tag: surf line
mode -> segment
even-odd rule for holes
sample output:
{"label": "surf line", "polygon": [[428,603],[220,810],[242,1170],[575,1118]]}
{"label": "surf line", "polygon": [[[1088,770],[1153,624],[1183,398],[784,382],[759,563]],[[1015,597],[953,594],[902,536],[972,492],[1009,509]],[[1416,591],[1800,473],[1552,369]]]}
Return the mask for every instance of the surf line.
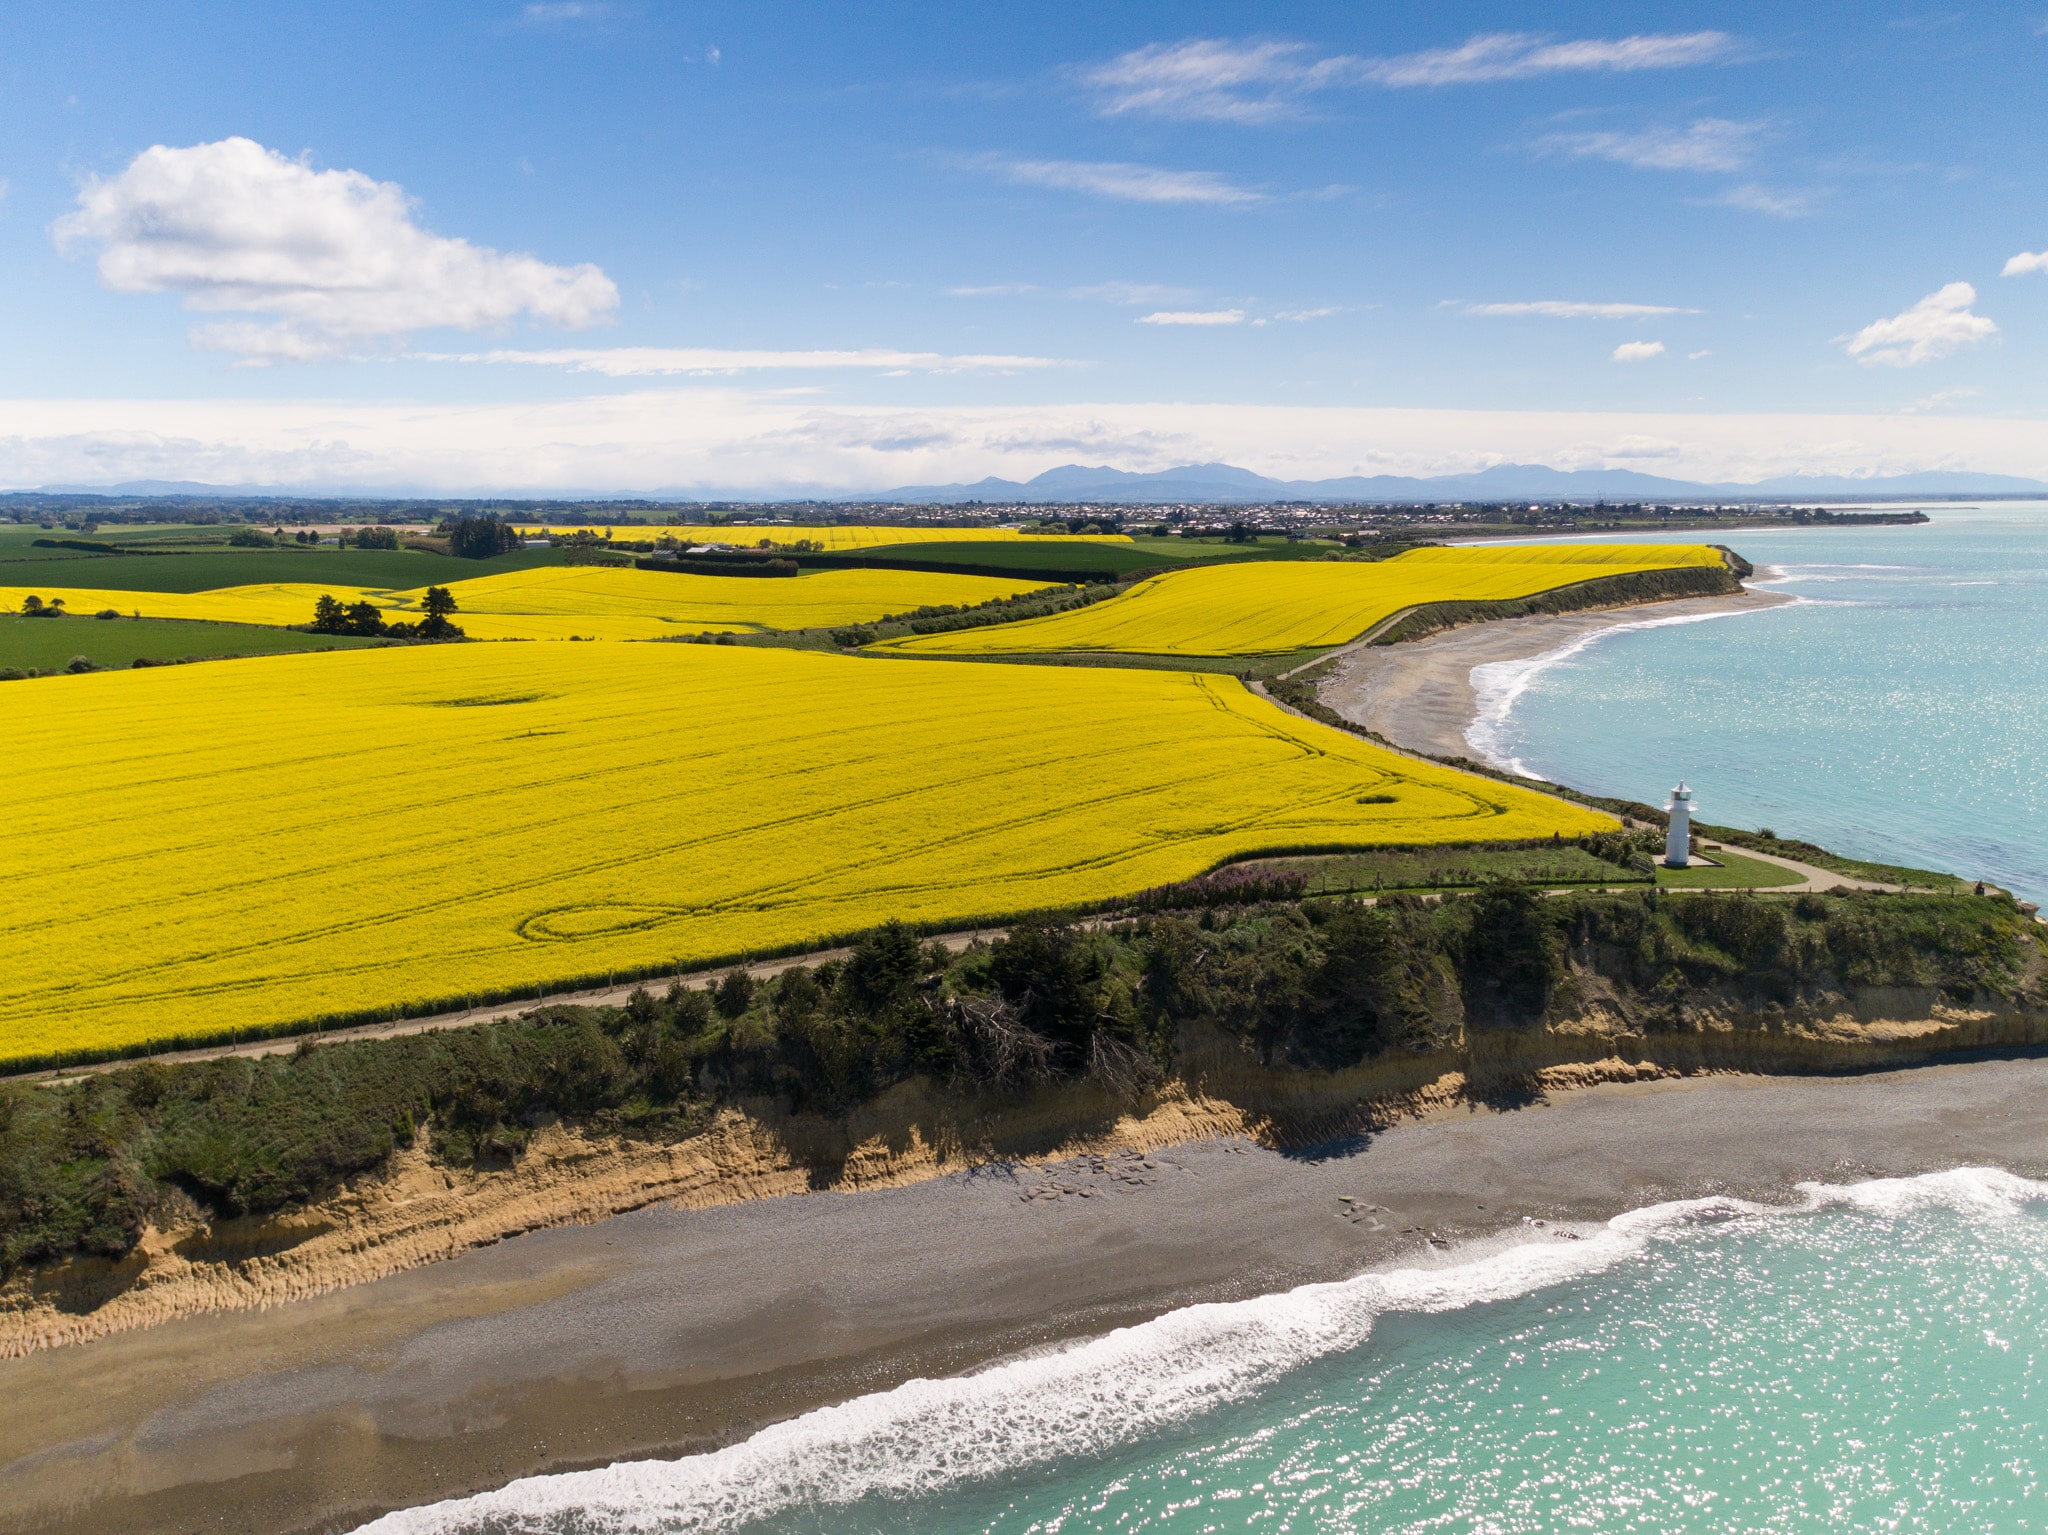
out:
{"label": "surf line", "polygon": [[942,1380],[919,1379],[777,1424],[727,1448],[671,1460],[628,1461],[590,1470],[529,1476],[492,1492],[394,1512],[361,1527],[356,1535],[476,1535],[505,1530],[564,1532],[661,1530],[716,1535],[796,1509],[845,1507],[870,1496],[900,1502],[1024,1469],[1126,1446],[1269,1388],[1297,1368],[1366,1343],[1382,1315],[1451,1313],[1602,1275],[1664,1240],[1745,1221],[1774,1221],[1842,1209],[1886,1217],[1944,1207],[1972,1221],[2003,1222],[2048,1199],[2048,1185],[1997,1168],[1959,1167],[1947,1171],[1845,1184],[1797,1183],[1790,1203],[1765,1203],[1721,1195],[1642,1206],[1601,1223],[1559,1223],[1537,1239],[1481,1238],[1424,1266],[1393,1267],[1235,1302],[1197,1304],[1082,1342]]}

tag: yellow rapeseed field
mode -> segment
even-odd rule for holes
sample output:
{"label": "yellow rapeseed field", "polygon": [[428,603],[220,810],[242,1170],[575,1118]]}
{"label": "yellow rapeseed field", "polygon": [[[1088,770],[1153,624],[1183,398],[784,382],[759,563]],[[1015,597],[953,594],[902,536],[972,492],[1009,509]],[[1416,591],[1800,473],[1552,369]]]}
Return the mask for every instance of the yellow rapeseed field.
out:
{"label": "yellow rapeseed field", "polygon": [[807,539],[826,552],[928,542],[1032,541],[1049,543],[1094,542],[1131,543],[1129,536],[1120,534],[1024,534],[1015,529],[993,528],[896,527],[881,525],[852,525],[814,526],[729,524],[687,526],[584,528],[563,526],[523,527],[519,530],[530,537],[551,534],[566,536],[587,530],[599,537],[640,541],[669,535],[687,541],[755,547],[764,542],[787,548]]}
{"label": "yellow rapeseed field", "polygon": [[[859,623],[929,605],[970,605],[1040,589],[1045,583],[938,572],[859,570],[817,572],[782,578],[705,576],[593,566],[549,566],[446,583],[458,602],[457,624],[476,639],[648,639],[700,632],[752,632]],[[368,601],[401,617],[419,607],[425,588],[400,591],[278,582],[185,594],[46,587],[0,588],[0,610],[17,611],[27,594],[63,599],[69,612],[83,615],[112,607],[124,615],[213,620],[277,626],[307,623],[323,593],[347,604]]]}
{"label": "yellow rapeseed field", "polygon": [[889,664],[819,653],[739,647],[462,645],[310,654],[8,684],[0,870],[0,1060],[19,1060],[432,1003],[825,939],[893,918],[948,923],[1115,896],[1197,874],[1235,855],[1291,848],[1570,836],[1614,825],[1605,815],[1398,756],[1282,711],[1223,676],[1138,670]]}
{"label": "yellow rapeseed field", "polygon": [[1046,618],[883,642],[874,649],[917,656],[1096,652],[1197,656],[1268,654],[1346,643],[1404,608],[1427,602],[1521,597],[1596,577],[1632,571],[1720,563],[1720,554],[1705,545],[1558,545],[1427,548],[1375,563],[1327,561],[1215,564],[1157,576],[1106,602]]}
{"label": "yellow rapeseed field", "polygon": [[[781,578],[710,576],[601,567],[551,566],[484,577],[451,585],[459,606],[455,621],[472,639],[561,638],[649,639],[697,632],[757,632],[855,624],[929,605],[968,606],[1042,589],[1042,582],[935,572],[867,570],[822,571]],[[417,609],[425,588],[387,596],[393,606]]]}

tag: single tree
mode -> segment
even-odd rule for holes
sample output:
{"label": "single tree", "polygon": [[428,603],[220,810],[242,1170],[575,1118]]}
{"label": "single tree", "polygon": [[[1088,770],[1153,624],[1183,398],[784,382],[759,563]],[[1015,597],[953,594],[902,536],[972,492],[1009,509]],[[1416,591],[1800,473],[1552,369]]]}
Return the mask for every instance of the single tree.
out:
{"label": "single tree", "polygon": [[40,613],[45,605],[39,595],[29,594],[24,599],[21,606],[21,610],[24,614],[33,615]]}
{"label": "single tree", "polygon": [[339,634],[348,632],[348,615],[342,604],[330,594],[323,594],[317,599],[311,628],[318,633]]}
{"label": "single tree", "polygon": [[430,586],[426,591],[423,602],[424,619],[417,631],[419,637],[426,639],[449,639],[462,637],[462,631],[450,622],[449,615],[457,610],[456,598],[446,587]]}

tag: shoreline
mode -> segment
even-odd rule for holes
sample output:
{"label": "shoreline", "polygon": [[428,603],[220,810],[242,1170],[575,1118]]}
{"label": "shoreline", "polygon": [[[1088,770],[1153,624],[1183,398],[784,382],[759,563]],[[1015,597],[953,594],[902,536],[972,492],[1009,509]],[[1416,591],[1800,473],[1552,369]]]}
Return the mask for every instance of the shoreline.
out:
{"label": "shoreline", "polygon": [[414,1271],[268,1310],[217,1313],[0,1362],[0,1382],[14,1407],[0,1442],[0,1529],[140,1530],[346,1528],[392,1508],[493,1488],[525,1475],[703,1451],[806,1411],[926,1376],[948,1375],[1205,1301],[1246,1298],[1396,1263],[1454,1262],[1458,1246],[1511,1232],[1555,1241],[1557,1223],[1593,1223],[1655,1202],[1719,1193],[1779,1202],[1802,1180],[1839,1182],[1987,1164],[2032,1177],[2048,1171],[2048,1058],[2006,1057],[1833,1077],[1699,1076],[1583,1087],[1504,1111],[1460,1103],[1333,1146],[1282,1154],[1234,1136],[1045,1164],[993,1163],[907,1186],[684,1210],[662,1205],[595,1223],[532,1232]]}
{"label": "shoreline", "polygon": [[1798,600],[1789,594],[1748,589],[1738,596],[1692,598],[1474,623],[1405,643],[1361,647],[1341,657],[1317,689],[1321,702],[1345,718],[1407,751],[1434,758],[1469,757],[1510,772],[1523,773],[1519,764],[1498,759],[1471,739],[1483,722],[1485,701],[1472,680],[1475,668],[1532,663],[1561,650],[1590,644],[1609,633],[1636,625],[1696,622],[1780,607]]}

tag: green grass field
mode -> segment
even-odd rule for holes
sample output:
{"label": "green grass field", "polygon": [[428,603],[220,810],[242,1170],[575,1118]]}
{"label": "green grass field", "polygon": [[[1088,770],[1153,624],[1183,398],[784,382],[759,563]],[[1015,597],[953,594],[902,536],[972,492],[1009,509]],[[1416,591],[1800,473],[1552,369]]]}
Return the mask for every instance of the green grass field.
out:
{"label": "green grass field", "polygon": [[1137,537],[1127,544],[1070,542],[1052,539],[1022,539],[1011,542],[978,541],[921,543],[847,552],[843,563],[856,563],[860,553],[872,553],[876,558],[931,569],[970,568],[1072,575],[1077,578],[1108,575],[1125,576],[1135,571],[1227,561],[1319,559],[1339,546],[1323,542],[1292,542],[1277,536],[1233,545],[1225,540]]}
{"label": "green grass field", "polygon": [[[526,550],[486,560],[464,560],[426,552],[286,547],[271,550],[215,548],[176,553],[95,555],[35,550],[0,540],[0,586],[34,587],[39,580],[51,585],[145,592],[188,593],[235,586],[275,583],[327,583],[340,586],[404,589],[565,562],[560,550]],[[67,553],[59,575],[56,562],[41,556]],[[37,537],[61,536],[36,530]]]}
{"label": "green grass field", "polygon": [[99,620],[84,614],[51,620],[0,614],[0,667],[61,673],[75,656],[84,655],[103,668],[129,667],[138,659],[161,661],[358,647],[380,643],[374,639],[306,634],[279,628],[171,619],[137,619]]}
{"label": "green grass field", "polygon": [[1194,539],[1175,537],[1135,536],[1130,546],[1145,556],[1143,564],[1149,566],[1171,563],[1205,563],[1221,561],[1320,559],[1343,548],[1339,543],[1317,540],[1291,541],[1283,537],[1270,536],[1241,543],[1232,543],[1222,537]]}
{"label": "green grass field", "polygon": [[1683,889],[1762,889],[1801,884],[1805,879],[1800,874],[1724,848],[1709,854],[1722,865],[1717,868],[1695,863],[1683,870],[1670,869],[1661,865],[1657,868],[1658,888]]}
{"label": "green grass field", "polygon": [[1620,869],[1575,845],[1547,847],[1478,849],[1449,846],[1435,849],[1379,851],[1258,860],[1241,867],[1294,871],[1306,876],[1305,896],[1362,892],[1476,887],[1490,879],[1509,879],[1536,885],[1649,884],[1645,876]]}

